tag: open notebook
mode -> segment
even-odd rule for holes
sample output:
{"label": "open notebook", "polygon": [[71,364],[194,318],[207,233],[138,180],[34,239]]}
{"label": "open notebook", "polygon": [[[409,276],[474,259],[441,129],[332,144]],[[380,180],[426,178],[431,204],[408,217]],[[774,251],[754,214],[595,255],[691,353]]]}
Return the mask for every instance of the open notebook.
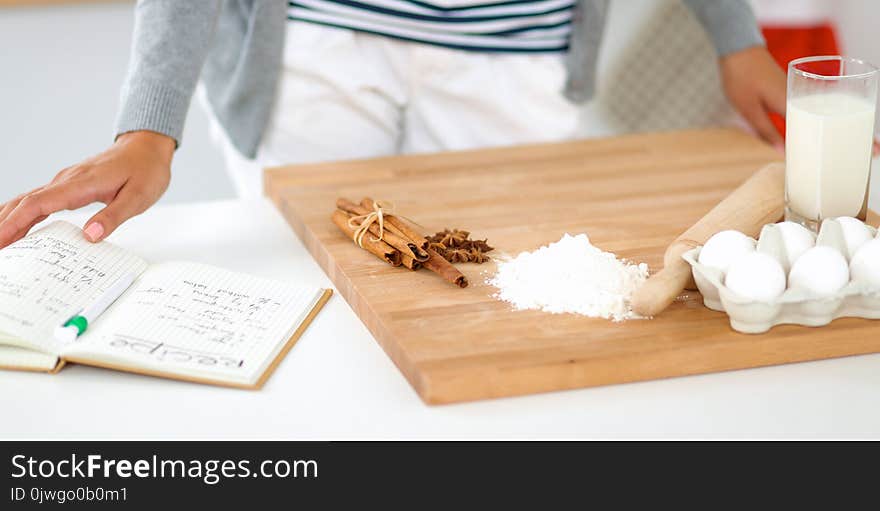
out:
{"label": "open notebook", "polygon": [[[211,266],[182,262],[172,262],[149,265],[138,257],[105,241],[94,245],[85,240],[79,227],[57,220],[0,251],[0,368],[56,372],[69,362],[197,382],[245,388],[259,388],[330,297],[330,290],[300,286],[236,273]],[[74,341],[56,340],[55,329],[89,305],[126,274],[139,275],[126,291]]]}

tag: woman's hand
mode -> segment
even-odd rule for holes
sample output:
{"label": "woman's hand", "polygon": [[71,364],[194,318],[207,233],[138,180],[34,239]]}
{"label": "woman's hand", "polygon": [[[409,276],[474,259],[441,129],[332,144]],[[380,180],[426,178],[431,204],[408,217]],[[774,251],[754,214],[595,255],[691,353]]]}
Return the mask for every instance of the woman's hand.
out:
{"label": "woman's hand", "polygon": [[137,131],[120,135],[114,144],[104,152],[59,172],[50,183],[15,198],[0,206],[0,249],[24,236],[36,224],[54,212],[79,208],[95,202],[105,203],[105,207],[85,223],[84,234],[89,241],[96,242],[102,240],[128,219],[143,212],[158,200],[167,188],[170,180],[170,166],[175,147],[175,141],[167,136],[147,131]]}
{"label": "woman's hand", "polygon": [[[786,101],[786,75],[764,47],[753,47],[724,56],[721,60],[721,73],[725,91],[729,100],[763,139],[781,150],[785,148],[783,137],[777,132],[768,115],[772,111],[785,117]],[[875,139],[872,151],[874,157],[880,156],[880,139]]]}
{"label": "woman's hand", "polygon": [[783,139],[769,118],[769,112],[775,112],[784,116],[786,107],[786,75],[764,47],[752,47],[721,57],[721,74],[725,92],[731,103],[755,130],[762,139],[779,148],[783,147]]}

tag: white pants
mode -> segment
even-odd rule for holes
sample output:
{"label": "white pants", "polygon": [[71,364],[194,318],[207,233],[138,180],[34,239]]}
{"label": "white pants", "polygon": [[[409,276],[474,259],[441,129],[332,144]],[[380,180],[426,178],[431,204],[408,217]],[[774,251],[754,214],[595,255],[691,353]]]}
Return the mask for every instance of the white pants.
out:
{"label": "white pants", "polygon": [[223,148],[233,182],[242,197],[262,195],[262,168],[286,164],[366,158],[405,153],[421,153],[572,139],[577,133],[580,109],[561,95],[566,74],[561,54],[515,54],[466,52],[301,22],[289,22],[283,70],[274,112],[254,161],[245,158],[233,148],[215,121],[214,132]]}

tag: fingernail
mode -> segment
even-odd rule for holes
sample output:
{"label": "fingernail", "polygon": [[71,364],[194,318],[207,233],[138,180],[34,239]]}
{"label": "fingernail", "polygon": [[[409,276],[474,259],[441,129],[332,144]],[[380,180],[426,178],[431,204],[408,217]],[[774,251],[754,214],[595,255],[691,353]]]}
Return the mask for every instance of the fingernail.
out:
{"label": "fingernail", "polygon": [[780,142],[781,143],[775,143],[773,146],[776,151],[780,153],[784,153],[785,151],[785,144]]}
{"label": "fingernail", "polygon": [[104,228],[100,223],[94,222],[87,226],[84,230],[84,234],[89,241],[94,242],[98,241],[104,233]]}

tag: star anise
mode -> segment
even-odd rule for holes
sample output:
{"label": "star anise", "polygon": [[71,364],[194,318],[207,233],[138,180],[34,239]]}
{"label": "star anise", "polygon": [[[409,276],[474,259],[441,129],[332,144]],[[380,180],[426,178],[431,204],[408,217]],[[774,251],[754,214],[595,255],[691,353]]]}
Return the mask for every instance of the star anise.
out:
{"label": "star anise", "polygon": [[487,242],[487,238],[482,240],[471,240],[471,247],[479,249],[482,252],[489,252],[493,250],[493,247],[489,246]]}
{"label": "star anise", "polygon": [[430,248],[438,253],[448,261],[453,263],[462,262],[468,262],[483,263],[490,259],[484,253],[493,250],[493,247],[489,246],[486,240],[471,240],[469,231],[454,229],[445,229],[428,238]]}
{"label": "star anise", "polygon": [[432,239],[442,244],[448,248],[458,248],[468,240],[469,232],[455,229],[453,230],[446,229],[438,233],[433,236]]}
{"label": "star anise", "polygon": [[429,241],[428,248],[437,252],[442,255],[443,254],[447,251],[447,246],[442,243],[438,242]]}
{"label": "star anise", "polygon": [[472,247],[469,252],[469,260],[474,263],[481,264],[490,258],[484,254],[479,248]]}
{"label": "star anise", "polygon": [[447,252],[447,260],[453,263],[460,263],[469,262],[470,258],[470,255],[468,251],[463,249],[452,249]]}

